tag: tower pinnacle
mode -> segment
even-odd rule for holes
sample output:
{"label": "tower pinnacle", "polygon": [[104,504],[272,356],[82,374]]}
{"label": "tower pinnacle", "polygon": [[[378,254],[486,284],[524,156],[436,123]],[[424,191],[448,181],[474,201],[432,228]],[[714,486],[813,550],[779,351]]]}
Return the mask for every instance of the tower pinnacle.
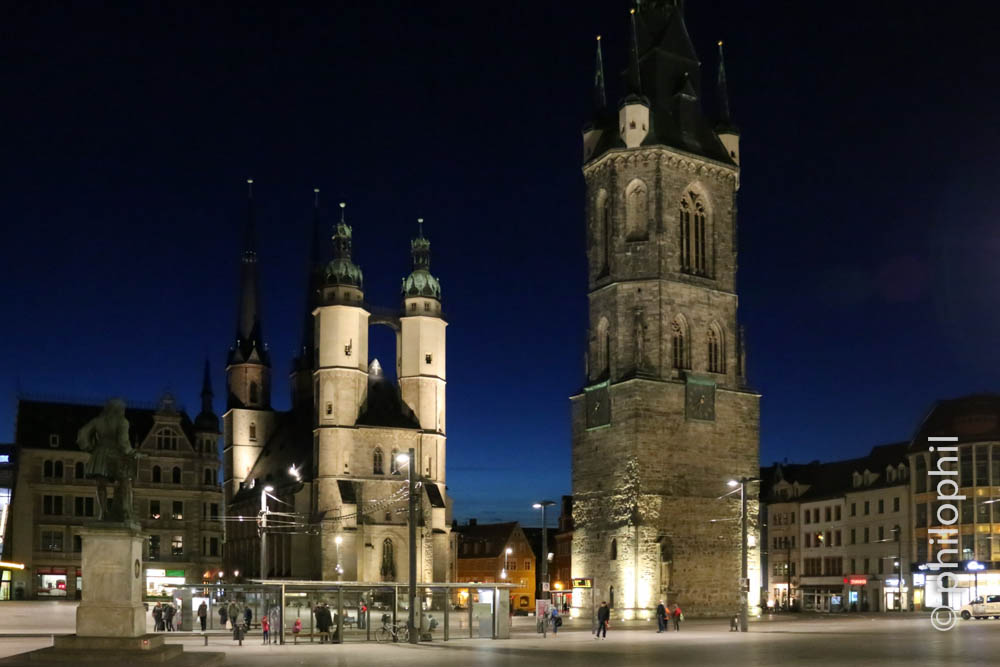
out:
{"label": "tower pinnacle", "polygon": [[602,51],[601,36],[597,34],[596,41],[596,54],[594,86],[594,104],[596,112],[601,112],[607,107],[605,78]]}
{"label": "tower pinnacle", "polygon": [[720,133],[731,133],[738,134],[738,131],[732,120],[728,95],[723,46],[723,41],[719,40],[717,44],[719,61],[718,65],[717,82],[717,92],[719,108],[719,121],[715,130]]}

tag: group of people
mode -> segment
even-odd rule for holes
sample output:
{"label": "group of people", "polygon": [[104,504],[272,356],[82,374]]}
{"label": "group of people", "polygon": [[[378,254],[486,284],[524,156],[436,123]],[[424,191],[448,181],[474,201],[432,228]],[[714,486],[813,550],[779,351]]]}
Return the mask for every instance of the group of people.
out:
{"label": "group of people", "polygon": [[673,620],[673,626],[675,631],[679,631],[681,622],[683,619],[683,614],[678,604],[671,605],[672,609],[665,605],[663,600],[660,600],[656,610],[656,616],[658,629],[657,632],[660,633],[669,629],[670,621]]}
{"label": "group of people", "polygon": [[178,610],[173,604],[169,602],[165,603],[157,602],[152,610],[152,615],[154,622],[154,631],[158,632],[167,631],[175,631],[174,620]]}
{"label": "group of people", "polygon": [[[221,628],[225,629],[230,626],[234,631],[241,622],[241,613],[239,607],[235,601],[231,601],[227,604],[224,599],[220,604],[218,612]],[[246,628],[250,627],[253,617],[253,611],[249,606],[245,605],[242,614],[242,623]]]}

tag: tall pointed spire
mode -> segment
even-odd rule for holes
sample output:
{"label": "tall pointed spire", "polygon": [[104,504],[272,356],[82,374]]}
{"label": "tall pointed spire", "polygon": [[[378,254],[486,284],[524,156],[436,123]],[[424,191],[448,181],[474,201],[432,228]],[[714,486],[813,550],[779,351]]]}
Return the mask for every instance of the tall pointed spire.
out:
{"label": "tall pointed spire", "polygon": [[206,358],[204,365],[202,388],[201,392],[202,408],[202,412],[211,412],[214,395],[211,384],[210,363],[208,359]]}
{"label": "tall pointed spire", "polygon": [[731,115],[727,86],[723,46],[723,40],[718,40],[718,54],[719,60],[717,78],[717,92],[719,108],[719,121],[716,129],[720,132],[726,131],[735,132],[736,128],[732,120]]}
{"label": "tall pointed spire", "polygon": [[605,76],[602,53],[601,36],[597,34],[596,41],[596,57],[594,87],[594,98],[595,111],[599,112],[607,108]]}
{"label": "tall pointed spire", "polygon": [[642,95],[642,90],[639,63],[639,46],[636,22],[636,8],[630,9],[630,34],[631,44],[630,63],[627,84],[628,88],[627,92],[631,95]]}
{"label": "tall pointed spire", "polygon": [[235,341],[229,357],[229,364],[250,361],[258,363],[268,364],[268,356],[261,332],[259,294],[259,284],[254,205],[252,188],[253,180],[248,178],[248,212],[245,229],[241,263],[241,273],[239,303]]}
{"label": "tall pointed spire", "polygon": [[213,408],[214,393],[211,385],[211,381],[209,360],[205,359],[201,393],[201,411],[195,420],[195,426],[197,430],[203,431],[218,432],[218,418],[215,414]]}

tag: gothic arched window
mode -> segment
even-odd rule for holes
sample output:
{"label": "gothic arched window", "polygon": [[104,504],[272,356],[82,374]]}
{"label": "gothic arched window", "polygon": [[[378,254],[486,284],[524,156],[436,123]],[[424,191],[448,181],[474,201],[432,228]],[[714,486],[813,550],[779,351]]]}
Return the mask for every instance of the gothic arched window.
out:
{"label": "gothic arched window", "polygon": [[648,236],[648,190],[646,185],[642,180],[636,179],[629,183],[625,191],[626,217],[626,240],[632,241],[645,240]]}
{"label": "gothic arched window", "polygon": [[383,459],[383,453],[380,448],[376,448],[373,453],[373,474],[384,474]]}
{"label": "gothic arched window", "polygon": [[156,483],[160,483],[162,480],[162,474],[160,466],[153,466],[152,471],[152,482]]}
{"label": "gothic arched window", "polygon": [[609,608],[614,608],[615,604],[615,590],[613,585],[609,587],[608,604]]}
{"label": "gothic arched window", "polygon": [[618,553],[617,540],[613,538],[611,542],[610,549],[610,560],[617,560]]}
{"label": "gothic arched window", "polygon": [[172,482],[175,484],[181,484],[181,469],[175,466],[172,471]]}
{"label": "gothic arched window", "polygon": [[256,441],[257,437],[257,430],[255,422],[251,422],[249,425],[249,441]]}
{"label": "gothic arched window", "polygon": [[680,314],[675,317],[671,323],[672,346],[673,356],[673,367],[677,369],[686,369],[690,368],[690,358],[688,346],[688,330],[686,319]]}
{"label": "gothic arched window", "polygon": [[705,198],[694,191],[689,191],[680,199],[678,215],[680,267],[682,271],[705,276],[709,275],[709,264],[710,256],[709,243],[711,235],[709,229],[709,221]]}
{"label": "gothic arched window", "polygon": [[717,323],[712,323],[707,332],[707,342],[708,368],[709,372],[720,373],[726,373],[725,350],[723,332]]}
{"label": "gothic arched window", "polygon": [[257,404],[259,400],[259,393],[258,386],[256,382],[251,382],[249,386],[249,402],[252,404]]}
{"label": "gothic arched window", "polygon": [[382,549],[382,559],[380,573],[384,581],[394,581],[396,577],[395,563],[393,542],[390,538],[386,538],[383,542]]}
{"label": "gothic arched window", "polygon": [[397,459],[398,454],[398,450],[394,448],[391,453],[390,464],[390,473],[395,475],[399,475],[399,465]]}

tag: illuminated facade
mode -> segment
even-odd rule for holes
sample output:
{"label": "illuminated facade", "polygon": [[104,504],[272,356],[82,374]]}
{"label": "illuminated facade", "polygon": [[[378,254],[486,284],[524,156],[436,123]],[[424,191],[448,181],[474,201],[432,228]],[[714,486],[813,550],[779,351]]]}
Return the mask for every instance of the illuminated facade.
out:
{"label": "illuminated facade", "polygon": [[[740,530],[738,493],[719,500],[730,480],[759,475],[759,395],[747,385],[743,334],[738,321],[736,200],[739,181],[739,135],[729,118],[721,59],[718,85],[719,118],[711,121],[701,109],[700,65],[684,25],[682,2],[641,2],[632,18],[633,56],[626,74],[627,94],[616,108],[607,109],[601,50],[598,42],[594,120],[583,133],[587,231],[589,326],[585,383],[572,399],[573,478],[572,578],[591,578],[594,588],[573,593],[574,615],[590,616],[593,605],[606,600],[617,618],[650,618],[659,600],[678,604],[690,615],[733,615],[740,607]],[[756,486],[749,493],[750,605],[755,607],[761,588],[755,552],[757,525]]]}
{"label": "illuminated facade", "polygon": [[[301,350],[291,372],[292,410],[273,411],[270,401],[270,355],[263,339],[258,303],[257,261],[252,209],[243,253],[237,333],[228,358],[229,408],[224,417],[226,491],[231,517],[248,521],[231,520],[226,551],[226,569],[250,578],[259,576],[371,582],[408,580],[408,537],[407,481],[410,465],[415,466],[419,485],[417,576],[420,581],[449,581],[451,541],[445,482],[446,348],[440,284],[430,272],[430,244],[421,231],[411,243],[413,270],[403,281],[400,307],[379,310],[365,301],[362,270],[353,258],[353,233],[342,208],[339,222],[332,229],[332,253],[325,253],[317,204]],[[395,383],[388,378],[379,360],[369,357],[369,333],[371,326],[388,326],[396,335]],[[269,511],[288,512],[286,517],[275,516],[269,521],[266,562],[261,563],[257,517],[265,488],[270,487]],[[412,449],[416,452],[412,462],[398,460]]]}
{"label": "illuminated facade", "polygon": [[[910,445],[909,459],[912,472],[910,484],[914,505],[912,515],[914,574],[918,580],[914,592],[917,608],[932,609],[940,605],[957,609],[979,596],[1000,595],[1000,395],[974,395],[957,399],[939,401],[926,417]],[[955,574],[954,581],[940,580],[939,574],[949,570]],[[953,568],[933,569],[939,562],[956,564]],[[956,542],[943,545],[930,540],[952,539]],[[943,438],[937,442],[928,438]]]}
{"label": "illuminated facade", "polygon": [[496,524],[479,524],[474,520],[470,520],[469,524],[458,527],[457,582],[508,583],[515,586],[508,591],[512,610],[535,611],[536,556],[523,530],[516,522]]}

